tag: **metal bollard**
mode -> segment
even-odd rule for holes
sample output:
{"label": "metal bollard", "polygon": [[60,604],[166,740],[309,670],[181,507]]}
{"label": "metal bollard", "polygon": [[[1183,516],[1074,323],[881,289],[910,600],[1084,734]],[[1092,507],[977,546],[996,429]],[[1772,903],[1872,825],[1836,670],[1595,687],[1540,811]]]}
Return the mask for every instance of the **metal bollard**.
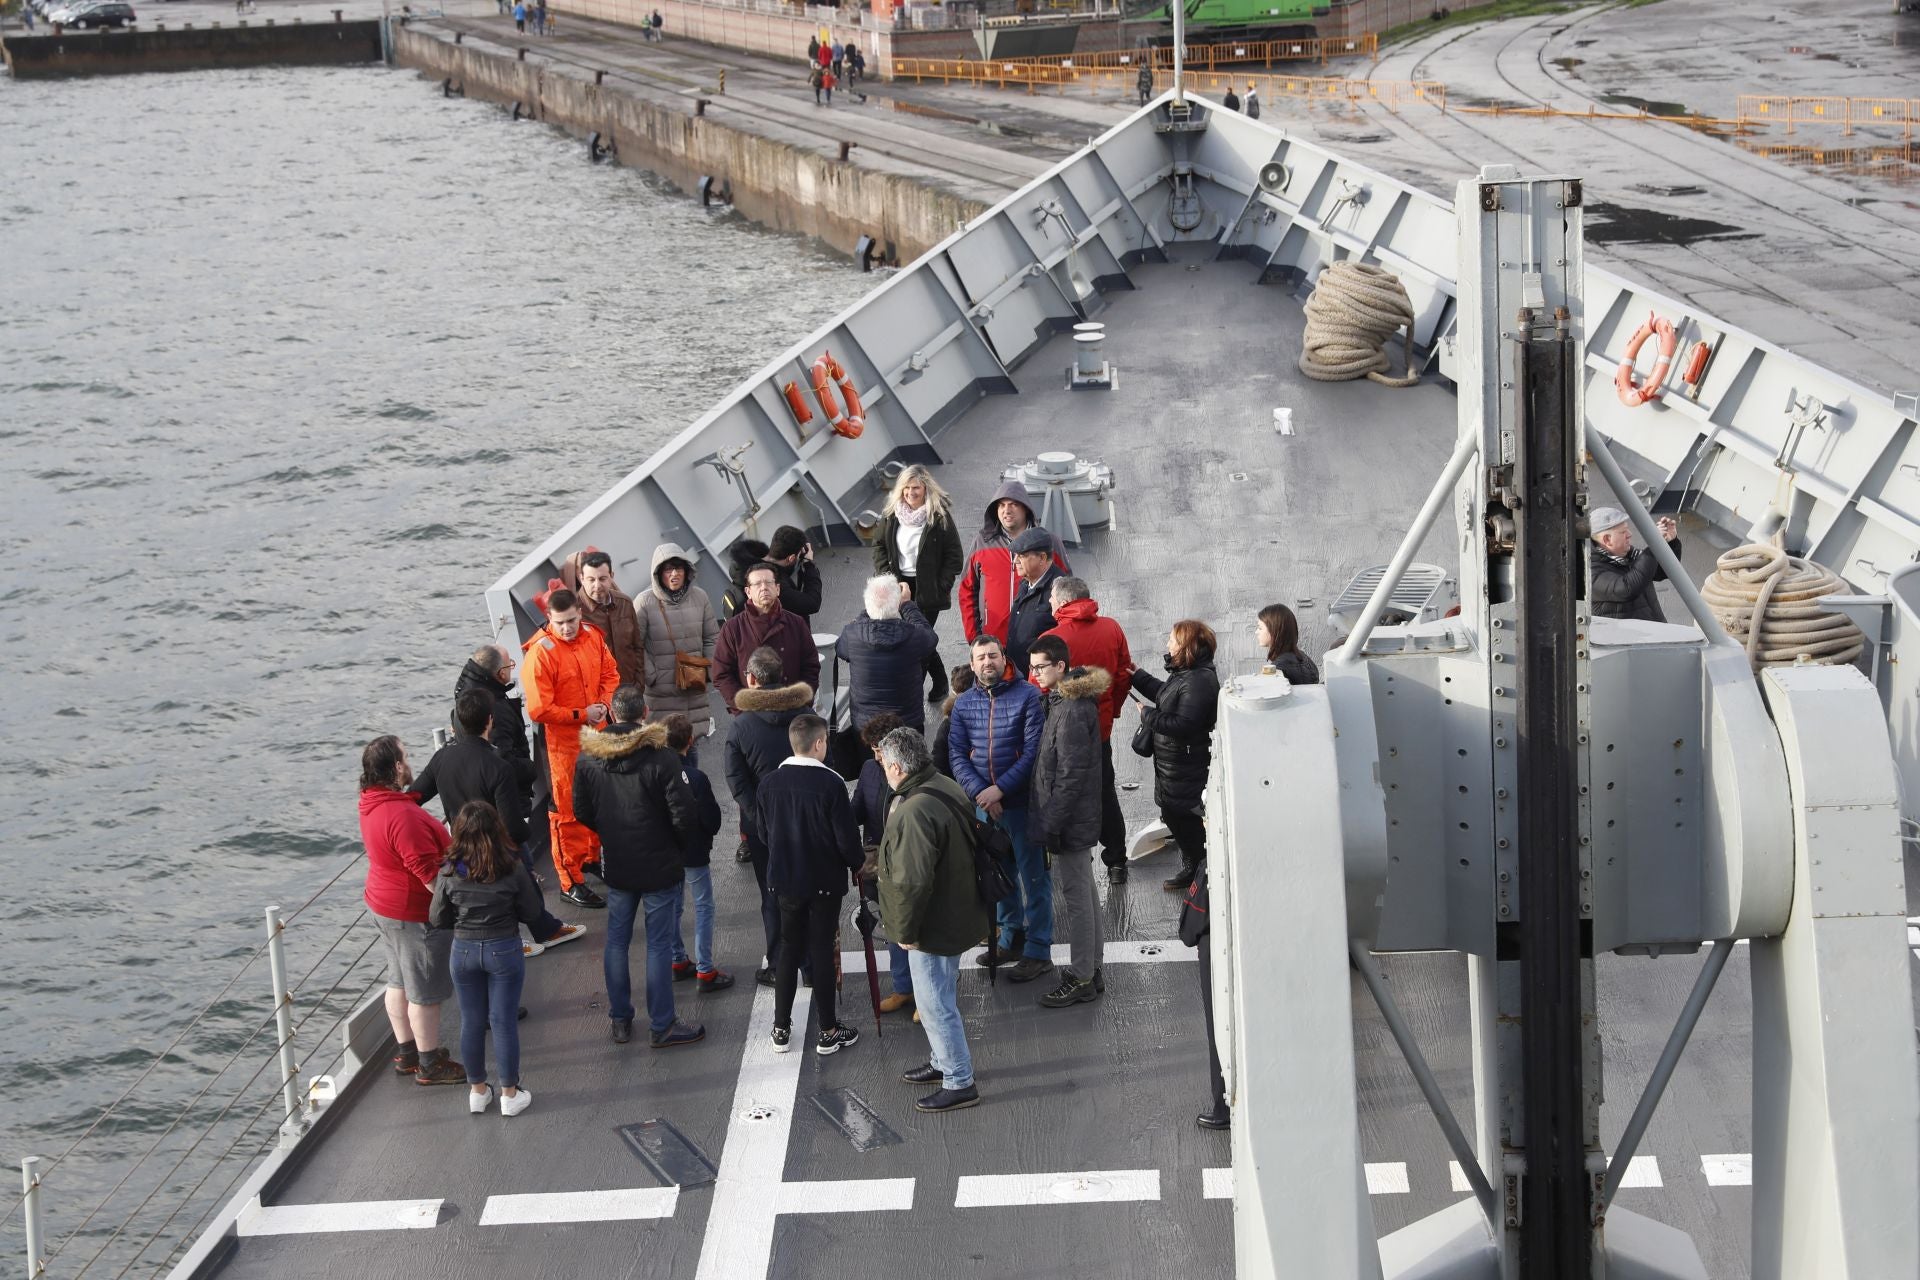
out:
{"label": "metal bollard", "polygon": [[270,970],[274,998],[284,1105],[289,1126],[297,1124],[301,1113],[301,1099],[293,1043],[292,995],[287,986],[283,940],[284,926],[280,920],[278,904],[266,908]]}
{"label": "metal bollard", "polygon": [[339,9],[334,9],[332,12],[334,16],[334,20],[338,23],[343,21],[343,10]]}
{"label": "metal bollard", "polygon": [[603,69],[596,69],[594,82],[596,86],[600,86],[604,84],[604,78],[607,72]]}
{"label": "metal bollard", "polygon": [[41,1159],[36,1156],[22,1157],[21,1166],[24,1200],[24,1218],[29,1280],[37,1280],[46,1274],[44,1253],[45,1248],[42,1197],[38,1167]]}

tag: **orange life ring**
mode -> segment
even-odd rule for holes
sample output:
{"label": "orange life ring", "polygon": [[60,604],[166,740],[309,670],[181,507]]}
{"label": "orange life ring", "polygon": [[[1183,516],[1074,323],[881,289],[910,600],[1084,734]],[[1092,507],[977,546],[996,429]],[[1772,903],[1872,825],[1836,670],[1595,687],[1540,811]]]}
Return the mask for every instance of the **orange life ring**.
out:
{"label": "orange life ring", "polygon": [[[823,352],[811,366],[812,387],[830,426],[836,434],[844,438],[858,439],[864,431],[864,419],[857,394],[844,368],[828,352]],[[837,383],[847,402],[847,412],[843,414],[833,392],[833,385]]]}
{"label": "orange life ring", "polygon": [[[1671,321],[1651,313],[1648,318],[1635,332],[1626,346],[1624,357],[1616,372],[1615,385],[1620,401],[1628,407],[1637,407],[1660,397],[1677,348],[1677,335]],[[1652,370],[1644,383],[1637,383],[1635,377],[1635,359],[1648,338],[1657,334],[1660,340],[1658,356]]]}

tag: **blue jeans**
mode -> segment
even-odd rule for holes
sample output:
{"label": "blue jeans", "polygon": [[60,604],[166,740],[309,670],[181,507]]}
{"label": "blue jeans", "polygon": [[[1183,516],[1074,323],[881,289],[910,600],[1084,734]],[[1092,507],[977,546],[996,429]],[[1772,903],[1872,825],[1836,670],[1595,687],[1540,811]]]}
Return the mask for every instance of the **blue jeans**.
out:
{"label": "blue jeans", "polygon": [[[685,868],[685,895],[691,897],[695,916],[695,941],[693,957],[698,974],[714,972],[712,951],[715,911],[711,866]],[[674,964],[685,963],[689,958],[683,939],[684,897],[680,908],[676,909],[672,955]]]}
{"label": "blue jeans", "polygon": [[629,952],[635,918],[644,905],[646,956],[646,999],[650,1028],[655,1034],[666,1032],[675,1020],[672,968],[675,931],[683,885],[677,884],[668,889],[644,894],[608,887],[607,933],[603,955],[603,966],[611,1019],[630,1020],[634,1015],[629,967]]}
{"label": "blue jeans", "polygon": [[892,991],[897,994],[910,995],[914,992],[909,958],[910,953],[896,943],[888,942],[887,948],[891,971]]}
{"label": "blue jeans", "polygon": [[525,961],[518,933],[511,938],[482,941],[454,939],[449,963],[461,1013],[461,1058],[470,1084],[487,1083],[486,1056],[486,1034],[491,1027],[502,1087],[519,1087],[518,1006],[524,983]]}
{"label": "blue jeans", "polygon": [[954,1090],[965,1089],[974,1083],[972,1063],[957,1002],[956,988],[960,957],[933,955],[917,950],[908,953],[920,1022],[928,1037],[931,1065],[943,1072],[943,1087]]}
{"label": "blue jeans", "polygon": [[996,909],[1000,930],[1000,946],[1009,949],[1014,931],[1025,932],[1023,956],[1050,959],[1053,922],[1052,881],[1042,844],[1027,838],[1027,809],[1005,806],[999,824],[1012,838],[1019,893],[999,903]]}

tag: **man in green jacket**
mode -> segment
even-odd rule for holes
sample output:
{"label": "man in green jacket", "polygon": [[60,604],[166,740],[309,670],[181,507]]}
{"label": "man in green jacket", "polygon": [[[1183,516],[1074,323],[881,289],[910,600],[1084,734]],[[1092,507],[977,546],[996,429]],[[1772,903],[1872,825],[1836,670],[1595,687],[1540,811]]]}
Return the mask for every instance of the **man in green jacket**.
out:
{"label": "man in green jacket", "polygon": [[894,795],[877,856],[877,881],[882,913],[893,940],[908,952],[916,1006],[930,1045],[930,1062],[903,1073],[903,1080],[916,1084],[942,1083],[942,1088],[916,1102],[919,1111],[936,1113],[976,1106],[979,1100],[955,988],[962,954],[985,938],[990,922],[975,885],[971,802],[958,785],[937,771],[923,735],[904,727],[887,735],[879,745],[880,763]]}

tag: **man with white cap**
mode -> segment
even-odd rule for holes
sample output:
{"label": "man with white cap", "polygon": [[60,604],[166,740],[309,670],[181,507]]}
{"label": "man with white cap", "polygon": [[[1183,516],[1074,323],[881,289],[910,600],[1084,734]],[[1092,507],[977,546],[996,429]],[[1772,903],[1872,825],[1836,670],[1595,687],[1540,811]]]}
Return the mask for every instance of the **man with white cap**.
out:
{"label": "man with white cap", "polygon": [[[1656,595],[1655,583],[1666,579],[1666,574],[1650,549],[1631,549],[1631,526],[1625,512],[1618,507],[1602,506],[1590,513],[1593,546],[1590,553],[1590,604],[1592,615],[1662,622],[1666,621]],[[1656,525],[1677,558],[1681,551],[1675,520],[1662,516]]]}

